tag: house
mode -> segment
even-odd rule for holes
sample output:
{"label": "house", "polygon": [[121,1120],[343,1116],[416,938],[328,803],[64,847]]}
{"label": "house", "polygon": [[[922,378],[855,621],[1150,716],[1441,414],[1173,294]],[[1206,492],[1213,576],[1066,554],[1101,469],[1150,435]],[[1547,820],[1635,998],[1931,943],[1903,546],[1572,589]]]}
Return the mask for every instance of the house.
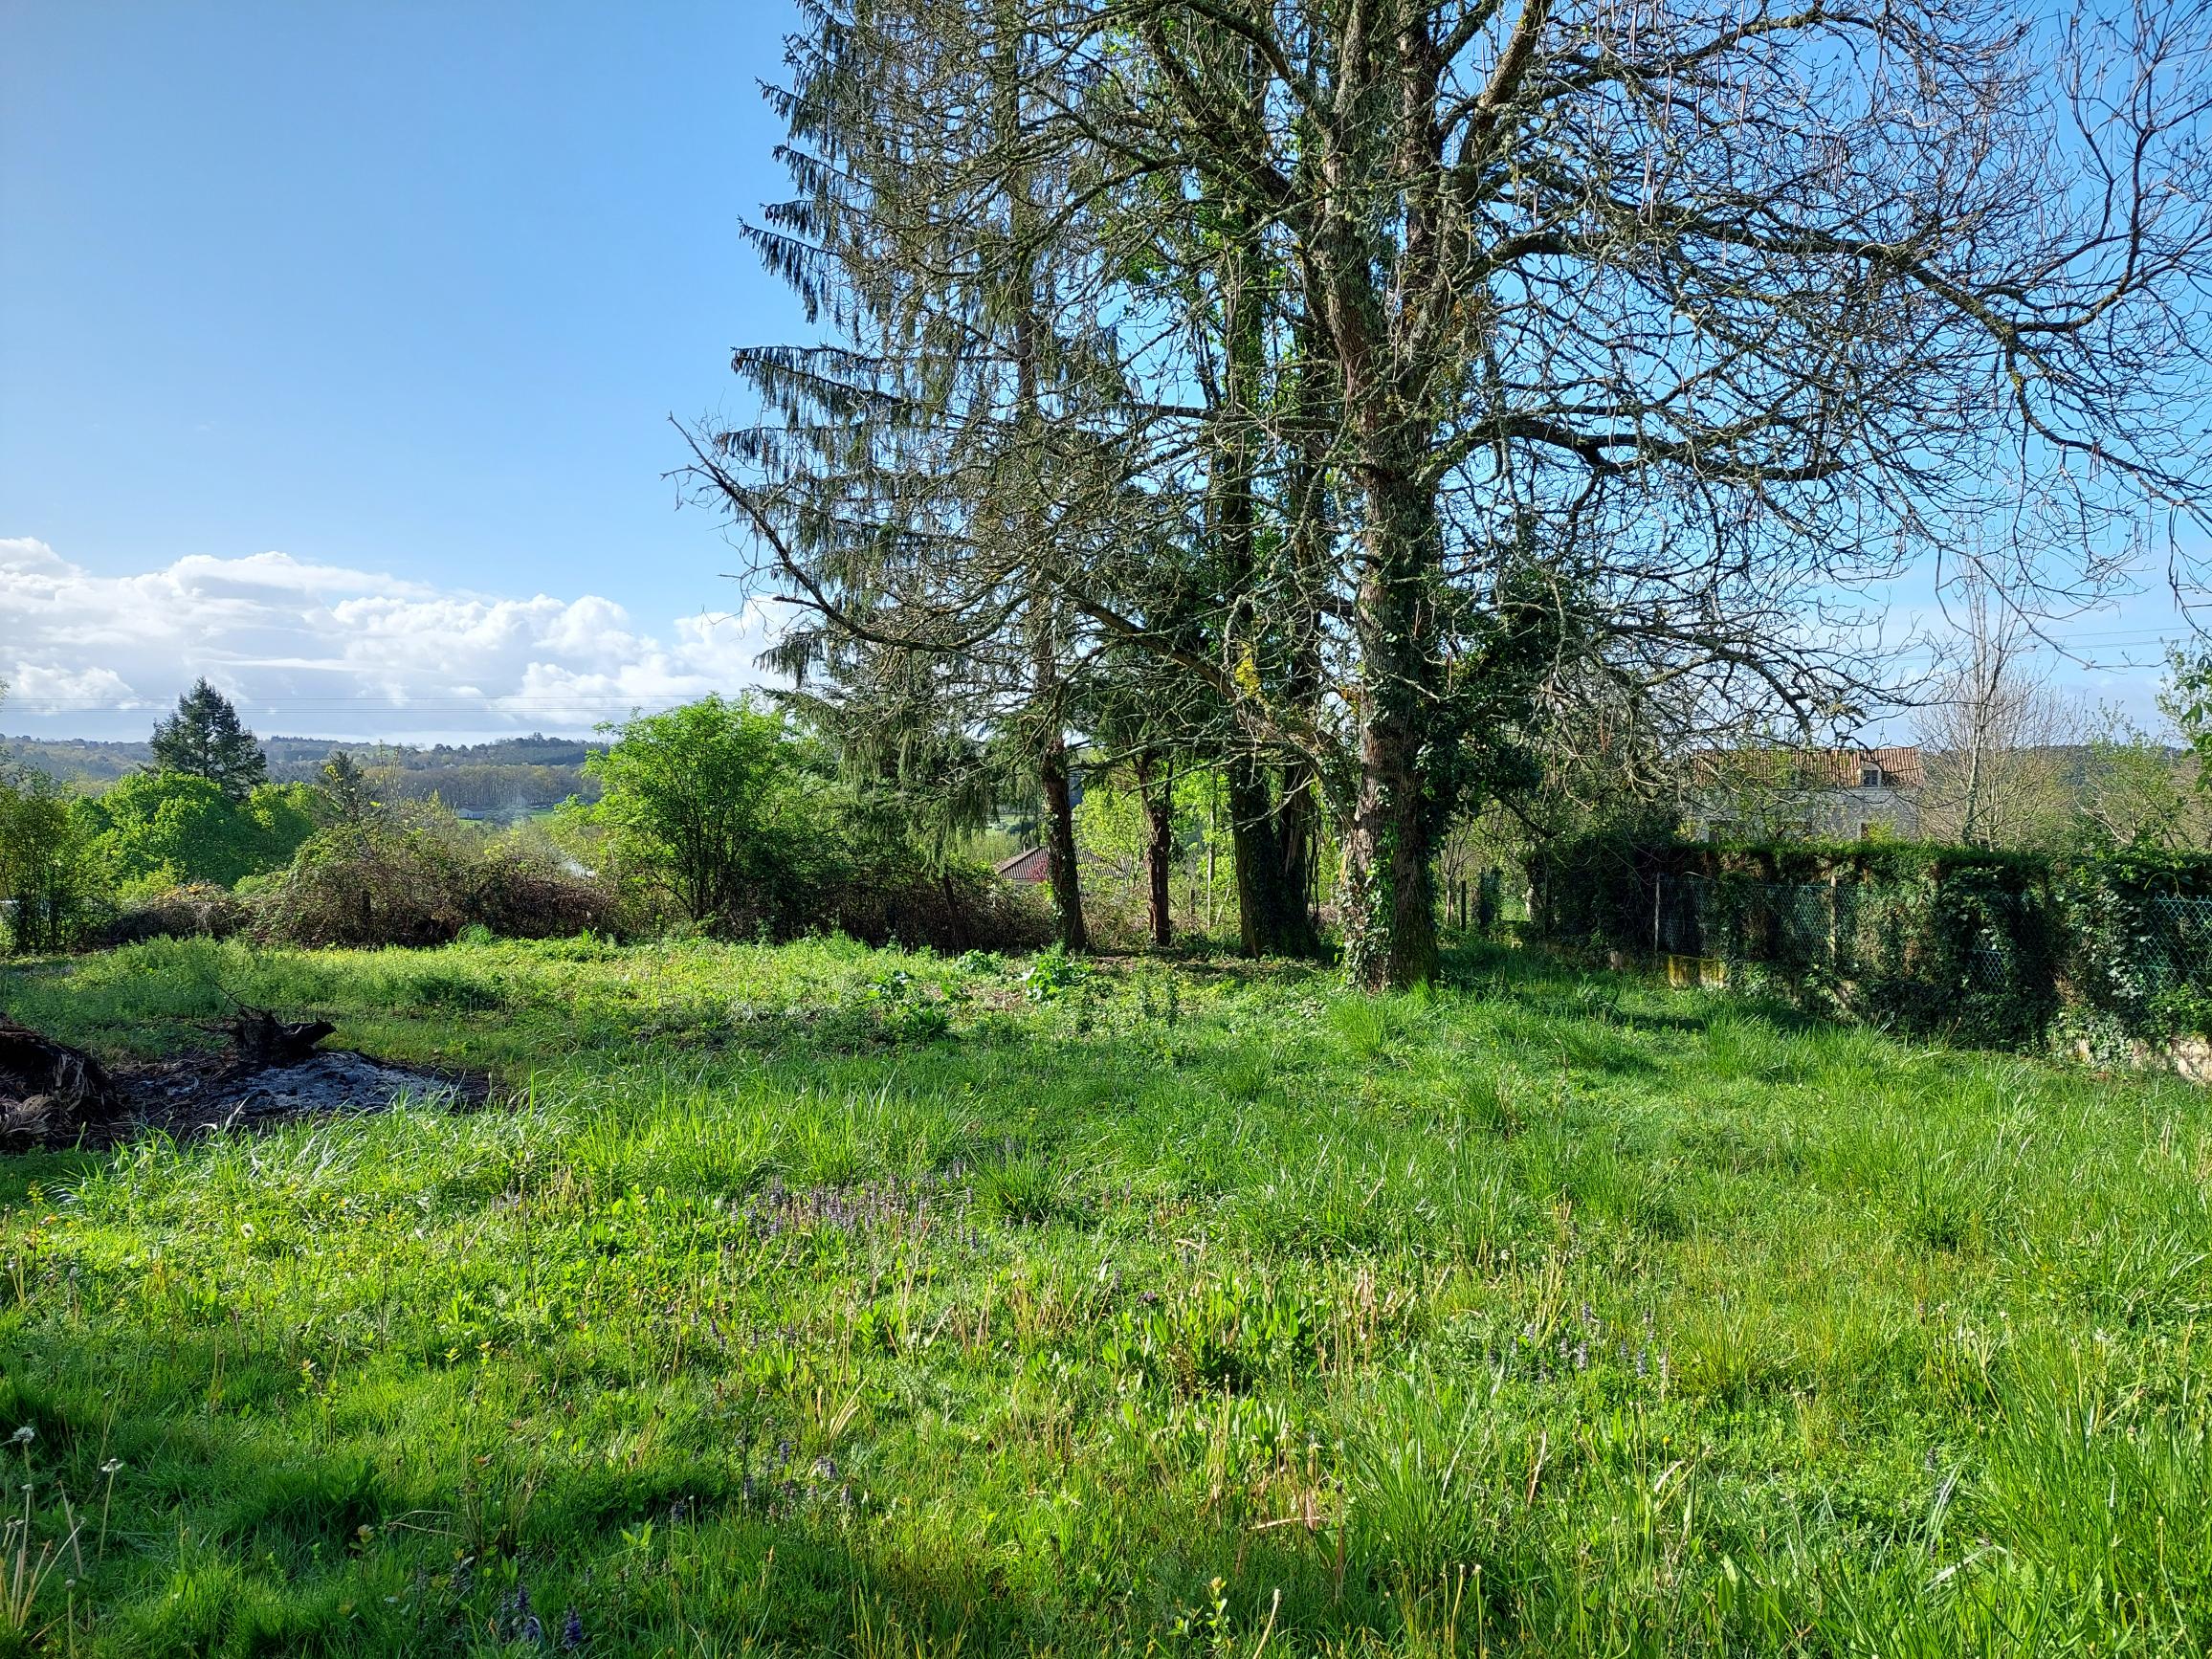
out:
{"label": "house", "polygon": [[1018,884],[1046,884],[1050,879],[1048,850],[1040,846],[1018,852],[994,864],[993,872],[1000,879]]}
{"label": "house", "polygon": [[1918,747],[1883,746],[1807,750],[1765,746],[1708,752],[1692,758],[1685,815],[1686,832],[1697,839],[1859,840],[1884,835],[1912,839],[1920,831],[1920,797],[1926,784],[1926,769]]}
{"label": "house", "polygon": [[[993,872],[1000,879],[1016,884],[1047,885],[1050,881],[1049,856],[1046,849],[1039,845],[994,863]],[[1078,849],[1077,864],[1085,881],[1127,875],[1127,871],[1110,860],[1102,858],[1087,849]]]}

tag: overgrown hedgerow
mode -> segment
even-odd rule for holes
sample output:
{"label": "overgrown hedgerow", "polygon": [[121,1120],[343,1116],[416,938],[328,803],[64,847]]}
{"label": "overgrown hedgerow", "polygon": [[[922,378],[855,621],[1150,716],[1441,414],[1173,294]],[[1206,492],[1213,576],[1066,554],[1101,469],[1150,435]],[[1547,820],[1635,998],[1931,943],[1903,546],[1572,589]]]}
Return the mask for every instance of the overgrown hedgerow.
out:
{"label": "overgrown hedgerow", "polygon": [[254,934],[264,942],[328,947],[424,946],[447,943],[472,924],[516,939],[564,937],[586,931],[616,931],[622,919],[616,899],[589,878],[563,871],[544,857],[415,830],[368,825],[326,829],[306,845],[288,870],[254,898]]}
{"label": "overgrown hedgerow", "polygon": [[2056,1035],[2115,1053],[2212,1029],[2212,854],[2124,850],[2064,855],[1913,843],[1727,845],[1680,842],[1652,825],[1629,824],[1550,844],[1530,856],[1536,933],[1553,940],[1641,956],[1658,950],[1727,962],[1731,975],[1820,1010],[1911,1032],[2034,1049]]}

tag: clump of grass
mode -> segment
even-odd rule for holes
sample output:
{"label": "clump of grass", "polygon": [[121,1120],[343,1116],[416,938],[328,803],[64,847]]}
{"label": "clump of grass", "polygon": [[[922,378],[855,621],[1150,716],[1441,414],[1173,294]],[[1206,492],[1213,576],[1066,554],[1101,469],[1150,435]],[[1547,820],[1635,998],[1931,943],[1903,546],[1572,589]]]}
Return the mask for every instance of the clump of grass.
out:
{"label": "clump of grass", "polygon": [[1044,1227],[1073,1212],[1068,1182],[1046,1159],[1030,1157],[988,1166],[977,1173],[976,1185],[979,1198],[988,1211],[1013,1226],[1029,1228]]}

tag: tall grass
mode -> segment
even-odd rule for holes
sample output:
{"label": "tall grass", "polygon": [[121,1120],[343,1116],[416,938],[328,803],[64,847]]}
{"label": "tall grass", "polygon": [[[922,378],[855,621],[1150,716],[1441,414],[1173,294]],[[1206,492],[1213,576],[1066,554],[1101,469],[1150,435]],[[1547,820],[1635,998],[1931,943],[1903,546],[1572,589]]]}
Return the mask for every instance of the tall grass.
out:
{"label": "tall grass", "polygon": [[1355,999],[1296,969],[1108,967],[1041,999],[1015,965],[813,944],[613,948],[586,940],[312,956],[166,940],[0,977],[11,1012],[119,1058],[194,1044],[234,998],[334,1018],[343,1044],[496,1070],[499,1102],[471,1116],[420,1107],[247,1137],[14,1161],[0,1176],[0,1438],[21,1427],[17,1648],[88,1654],[529,1651],[880,1654],[2200,1653],[2212,1638],[2212,1492],[2202,1324],[2212,1300],[2212,1110],[2187,1086],[1933,1049],[1498,954],[1455,962],[1457,986],[1426,998]]}

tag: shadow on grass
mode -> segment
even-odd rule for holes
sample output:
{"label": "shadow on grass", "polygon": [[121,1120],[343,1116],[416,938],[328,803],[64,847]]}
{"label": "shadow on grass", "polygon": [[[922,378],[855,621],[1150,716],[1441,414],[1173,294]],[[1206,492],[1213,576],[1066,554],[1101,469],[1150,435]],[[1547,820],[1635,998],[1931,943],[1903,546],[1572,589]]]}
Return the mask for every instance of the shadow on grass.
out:
{"label": "shadow on grass", "polygon": [[[1444,971],[1446,984],[1496,1000],[1509,1000],[1537,1011],[1570,1016],[1588,1015],[1627,1028],[1703,1032],[1718,1018],[1754,1019],[1788,1035],[1848,1029],[1848,1023],[1765,992],[1697,992],[1678,990],[1650,969],[1603,967],[1580,962],[1547,946],[1461,939],[1447,951]],[[1678,1006],[1654,1009],[1649,1003],[1660,998]],[[1626,997],[1640,998],[1639,1006],[1623,1006]]]}
{"label": "shadow on grass", "polygon": [[0,1156],[0,1207],[11,1208],[45,1202],[75,1180],[104,1164],[110,1155],[103,1151],[73,1148]]}
{"label": "shadow on grass", "polygon": [[[142,1338],[129,1356],[51,1328],[0,1341],[0,1425],[30,1427],[22,1454],[39,1488],[33,1536],[59,1539],[78,1515],[86,1565],[72,1574],[73,1604],[126,1652],[408,1653],[529,1638],[523,1620],[534,1617],[556,1651],[571,1611],[586,1652],[711,1651],[700,1638],[747,1636],[772,1649],[972,1654],[1088,1651],[1170,1640],[1178,1622],[1205,1637],[1253,1643],[1262,1628],[1345,1643],[1399,1628],[1394,1568],[1359,1547],[1340,1559],[1328,1528],[1257,1530],[1067,1473],[1084,1501],[997,1525],[988,1512],[921,1518],[871,1488],[869,1447],[795,1449],[773,1423],[728,1424],[728,1434],[666,1445],[642,1468],[565,1432],[561,1402],[536,1391],[497,1440],[459,1429],[467,1385],[455,1384],[453,1438],[425,1446],[358,1417],[276,1427],[302,1373],[276,1343],[247,1343],[216,1327]],[[114,1461],[113,1513],[101,1500]]]}

